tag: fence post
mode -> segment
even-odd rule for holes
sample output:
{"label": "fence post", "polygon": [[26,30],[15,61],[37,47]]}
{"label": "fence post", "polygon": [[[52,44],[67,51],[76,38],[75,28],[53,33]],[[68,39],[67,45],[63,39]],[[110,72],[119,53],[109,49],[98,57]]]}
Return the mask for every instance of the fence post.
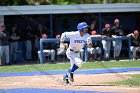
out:
{"label": "fence post", "polygon": [[39,54],[40,58],[40,63],[43,64],[44,60],[43,47],[43,41],[44,40],[40,39],[40,56]]}
{"label": "fence post", "polygon": [[131,50],[130,49],[131,45],[131,41],[129,37],[128,38],[128,46],[129,56],[129,60],[131,60]]}
{"label": "fence post", "polygon": [[50,15],[50,26],[51,38],[53,37],[53,17],[51,13]]}
{"label": "fence post", "polygon": [[87,47],[87,43],[85,43],[85,62],[89,61],[88,60],[88,54]]}

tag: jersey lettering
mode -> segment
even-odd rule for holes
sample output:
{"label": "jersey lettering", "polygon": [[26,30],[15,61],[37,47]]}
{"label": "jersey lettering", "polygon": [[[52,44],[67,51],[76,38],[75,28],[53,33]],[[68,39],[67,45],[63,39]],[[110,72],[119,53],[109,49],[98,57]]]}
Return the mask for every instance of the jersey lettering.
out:
{"label": "jersey lettering", "polygon": [[85,41],[83,40],[74,40],[74,43],[85,43]]}

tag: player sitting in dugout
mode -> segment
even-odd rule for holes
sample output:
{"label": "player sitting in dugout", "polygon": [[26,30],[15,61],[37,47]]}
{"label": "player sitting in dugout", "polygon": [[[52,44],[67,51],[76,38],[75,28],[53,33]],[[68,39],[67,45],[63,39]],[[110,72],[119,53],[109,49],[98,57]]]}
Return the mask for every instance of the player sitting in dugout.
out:
{"label": "player sitting in dugout", "polygon": [[[100,60],[101,52],[100,43],[102,42],[98,41],[93,41],[92,44],[89,44],[87,50],[87,51],[89,55],[89,61]],[[101,37],[101,35],[97,35],[95,30],[94,30],[90,32],[92,33],[91,34],[90,37],[97,38],[97,37]],[[80,51],[81,57],[83,60],[84,58],[84,48]]]}
{"label": "player sitting in dugout", "polygon": [[[50,55],[51,57],[51,61],[52,63],[56,60],[55,59],[56,50],[55,50],[57,46],[56,45],[53,41],[52,43],[43,43],[43,51],[44,55]],[[46,34],[42,34],[42,38],[45,39],[48,37]],[[40,61],[42,57],[41,56],[40,50],[39,52],[38,50],[38,54]],[[46,56],[43,57],[44,59],[45,57]]]}
{"label": "player sitting in dugout", "polygon": [[131,39],[131,45],[130,49],[132,53],[132,58],[131,56],[132,60],[137,60],[138,56],[137,57],[137,52],[140,51],[140,38],[139,31],[138,30],[134,30],[134,32],[127,35],[127,37],[130,37]]}

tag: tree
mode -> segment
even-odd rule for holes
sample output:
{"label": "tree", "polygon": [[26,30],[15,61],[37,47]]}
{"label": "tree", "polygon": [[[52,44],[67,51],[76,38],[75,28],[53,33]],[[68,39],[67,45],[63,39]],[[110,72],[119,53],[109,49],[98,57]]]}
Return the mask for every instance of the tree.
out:
{"label": "tree", "polygon": [[103,1],[107,1],[107,3],[140,3],[140,0],[4,0],[0,0],[0,4],[1,6],[16,5],[63,5],[78,4],[102,4],[105,2]]}
{"label": "tree", "polygon": [[27,0],[0,0],[0,6],[7,6],[16,5],[14,6],[19,5],[28,5],[28,4]]}

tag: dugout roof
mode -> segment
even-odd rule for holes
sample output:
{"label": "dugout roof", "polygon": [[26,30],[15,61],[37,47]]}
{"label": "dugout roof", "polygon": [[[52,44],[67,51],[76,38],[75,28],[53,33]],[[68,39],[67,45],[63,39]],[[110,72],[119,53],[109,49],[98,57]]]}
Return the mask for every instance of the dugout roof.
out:
{"label": "dugout roof", "polygon": [[72,5],[47,5],[31,6],[0,6],[0,15],[20,15],[37,14],[62,14],[79,13],[101,13],[118,12],[140,12],[140,3],[119,3],[117,4],[88,4]]}

